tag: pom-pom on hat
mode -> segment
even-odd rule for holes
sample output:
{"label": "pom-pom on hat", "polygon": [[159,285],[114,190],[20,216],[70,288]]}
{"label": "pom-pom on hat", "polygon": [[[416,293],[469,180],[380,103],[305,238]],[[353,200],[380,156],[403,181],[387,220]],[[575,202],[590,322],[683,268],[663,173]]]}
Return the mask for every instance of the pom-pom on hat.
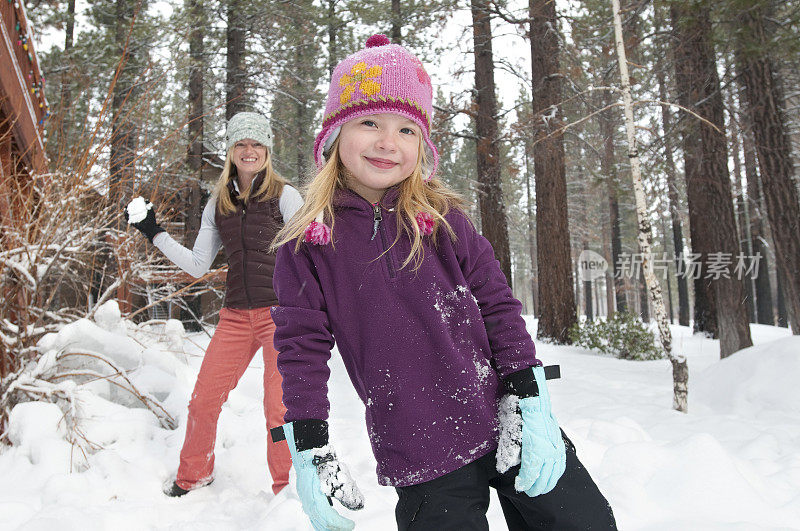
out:
{"label": "pom-pom on hat", "polygon": [[333,71],[321,131],[316,137],[314,152],[316,164],[321,168],[325,162],[325,153],[331,146],[343,124],[358,117],[378,113],[393,113],[406,117],[418,124],[422,132],[428,163],[423,175],[426,181],[434,175],[438,165],[439,155],[430,138],[430,132],[433,115],[431,81],[420,60],[400,45],[392,44],[385,35],[375,34],[367,40],[366,47],[342,60]]}
{"label": "pom-pom on hat", "polygon": [[230,149],[236,142],[246,139],[256,140],[271,150],[273,146],[273,134],[269,120],[264,116],[258,113],[252,112],[239,112],[229,119],[225,137],[226,145],[226,151]]}

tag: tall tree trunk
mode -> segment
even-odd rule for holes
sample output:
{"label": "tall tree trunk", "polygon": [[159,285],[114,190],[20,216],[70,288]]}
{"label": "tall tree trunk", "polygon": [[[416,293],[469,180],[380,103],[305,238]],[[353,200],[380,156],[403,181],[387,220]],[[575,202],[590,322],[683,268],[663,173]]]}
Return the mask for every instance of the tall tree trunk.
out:
{"label": "tall tree trunk", "polygon": [[204,115],[203,102],[203,73],[204,67],[203,54],[204,50],[203,41],[203,31],[205,19],[203,0],[186,0],[186,7],[189,13],[190,28],[189,37],[189,83],[188,87],[189,97],[189,144],[186,156],[186,162],[192,177],[189,183],[189,192],[187,196],[186,213],[186,230],[184,234],[184,244],[191,244],[197,236],[200,226],[202,191],[199,184],[202,180]]}
{"label": "tall tree trunk", "polygon": [[296,150],[296,170],[297,182],[305,182],[308,171],[308,155],[310,149],[307,145],[307,133],[312,126],[309,122],[309,100],[307,86],[310,82],[310,76],[306,73],[311,63],[308,57],[308,43],[313,41],[313,36],[308,25],[304,25],[297,29],[304,36],[296,43],[294,52],[295,72],[294,88],[297,94],[294,102],[295,114],[295,129],[293,141]]}
{"label": "tall tree trunk", "polygon": [[532,80],[533,126],[535,143],[534,160],[536,183],[537,229],[537,255],[540,301],[547,302],[540,305],[539,337],[545,337],[559,343],[569,343],[568,330],[577,321],[572,275],[570,240],[568,221],[564,145],[561,129],[563,119],[558,106],[561,100],[561,78],[559,70],[559,42],[555,4],[550,0],[529,0],[530,34],[532,61]]}
{"label": "tall tree trunk", "polygon": [[578,314],[579,314],[582,307],[581,294],[581,289],[579,271],[579,264],[576,260],[574,264],[574,277],[576,281],[574,285],[573,284],[575,302]]}
{"label": "tall tree trunk", "polygon": [[67,106],[71,105],[71,96],[70,83],[72,75],[72,67],[71,52],[74,42],[75,5],[75,0],[68,0],[67,5],[67,13],[65,31],[64,57],[67,62],[68,67],[62,75],[61,84],[61,106]]}
{"label": "tall tree trunk", "polygon": [[535,220],[533,209],[533,197],[531,191],[531,178],[530,159],[532,156],[532,150],[526,135],[525,142],[525,173],[526,195],[526,209],[528,242],[528,246],[531,264],[531,288],[533,307],[533,315],[538,318],[539,316],[538,293],[538,285],[536,281],[538,276],[537,271]]}
{"label": "tall tree trunk", "polygon": [[120,205],[125,203],[133,187],[134,169],[134,162],[136,158],[136,142],[138,134],[136,123],[129,114],[130,107],[134,104],[137,93],[134,86],[136,77],[136,60],[131,39],[135,14],[141,7],[141,3],[134,0],[117,0],[115,7],[115,26],[114,41],[119,55],[119,62],[111,105],[113,112],[113,123],[111,127],[110,183],[110,199]]}
{"label": "tall tree trunk", "polygon": [[[675,1],[671,6],[674,36],[676,79],[681,103],[708,121],[700,121],[693,117],[687,117],[687,129],[693,131],[685,137],[699,140],[699,153],[694,151],[694,146],[685,145],[687,151],[686,172],[693,251],[702,254],[702,260],[707,266],[727,257],[729,262],[740,254],[732,203],[722,99],[714,52],[710,37],[711,24],[708,9],[704,4],[688,4]],[[745,303],[744,283],[728,268],[728,275],[711,275],[711,287],[713,291],[720,342],[720,353],[723,358],[752,345]]]}
{"label": "tall tree trunk", "polygon": [[143,0],[116,0],[115,11],[115,44],[119,59],[117,78],[113,91],[112,103],[113,119],[110,146],[110,200],[118,204],[124,204],[129,197],[133,186],[138,130],[135,119],[131,116],[129,111],[134,104],[139,91],[136,85],[140,64],[132,37],[132,31],[135,18],[145,8]]}
{"label": "tall tree trunk", "polygon": [[75,73],[73,57],[75,12],[75,0],[68,0],[65,24],[65,33],[62,72],[60,78],[60,104],[56,107],[61,110],[56,114],[57,120],[51,122],[47,128],[51,133],[57,135],[50,138],[50,148],[54,145],[62,147],[74,146],[75,142],[72,136],[77,120],[71,111],[72,99],[72,92],[71,88],[74,83]]}
{"label": "tall tree trunk", "polygon": [[[615,284],[613,276],[614,273],[613,268],[611,270],[607,270],[604,276],[606,313],[604,314],[610,317],[615,311],[615,291],[614,284]],[[603,239],[604,257],[610,262],[612,261],[611,256],[611,232],[610,223],[606,224],[604,222],[603,233]]]}
{"label": "tall tree trunk", "polygon": [[[622,253],[620,219],[618,197],[618,178],[616,169],[615,148],[614,138],[616,130],[616,122],[613,115],[615,109],[608,109],[599,115],[600,132],[603,139],[603,150],[601,154],[601,173],[605,178],[607,186],[609,217],[611,236],[611,263],[616,303],[616,312],[627,312],[627,306],[622,275],[619,274],[620,264],[620,257]],[[607,95],[602,100],[603,107],[609,106],[612,102],[611,96]]]}
{"label": "tall tree trunk", "polygon": [[245,13],[245,5],[239,0],[227,0],[227,17],[226,38],[227,44],[226,67],[226,120],[230,120],[232,116],[246,109],[245,93],[246,74],[244,70],[244,61],[246,28],[244,23]]}
{"label": "tall tree trunk", "polygon": [[192,176],[192,189],[189,195],[186,229],[186,235],[187,243],[193,242],[199,230],[200,216],[200,183],[202,179],[202,168],[204,125],[204,105],[203,96],[204,74],[204,39],[205,17],[203,0],[186,0],[186,8],[188,12],[190,28],[189,37],[189,49],[190,63],[188,89],[189,110],[188,115],[188,133],[189,139],[187,155],[187,164]]}
{"label": "tall tree trunk", "polygon": [[775,317],[771,282],[769,273],[770,269],[770,257],[766,242],[765,233],[762,221],[764,218],[755,151],[750,131],[744,130],[742,139],[743,145],[745,174],[747,181],[748,209],[750,224],[751,255],[760,259],[759,268],[759,274],[755,276],[757,322],[761,324],[775,325]]}
{"label": "tall tree trunk", "polygon": [[[705,207],[705,198],[699,194],[704,191],[701,164],[703,153],[699,129],[692,116],[683,118],[681,131],[683,144],[685,181],[687,185],[687,196],[691,249],[693,253],[699,255],[697,276],[693,279],[694,289],[694,332],[707,332],[717,339],[719,335],[716,314],[716,306],[715,295],[710,280],[706,278],[706,256],[715,250],[709,231],[706,227],[713,222],[710,214]],[[697,83],[691,51],[702,44],[696,37],[690,44],[682,41],[691,31],[697,33],[696,24],[692,28],[682,27],[682,32],[676,28],[676,17],[684,16],[685,12],[671,8],[671,15],[673,20],[672,41],[672,52],[676,75],[676,82],[680,103],[685,106],[702,99],[700,95],[694,93],[693,83]],[[679,273],[688,271],[679,264]]]}
{"label": "tall tree trunk", "polygon": [[[133,189],[138,135],[137,119],[132,110],[141,91],[137,77],[142,74],[143,64],[140,55],[144,53],[141,43],[137,43],[133,34],[137,15],[146,11],[145,0],[116,0],[115,8],[114,35],[116,49],[119,59],[112,96],[112,120],[109,162],[109,194],[108,199],[120,209],[129,199]],[[123,312],[129,311],[131,299],[130,289],[126,282],[117,288],[117,297]],[[123,270],[129,266],[123,260],[116,260],[117,274],[123,277]]]}
{"label": "tall tree trunk", "polygon": [[[667,287],[667,291],[669,312],[669,320],[670,324],[674,323],[674,311],[672,287],[670,279],[670,269],[668,263],[665,272],[665,283]],[[669,244],[669,237],[664,218],[662,216],[661,221],[662,243],[666,254]]]}
{"label": "tall tree trunk", "polygon": [[598,317],[602,315],[601,310],[602,301],[603,299],[599,279],[595,279],[594,286],[594,298],[596,306],[596,314]]}
{"label": "tall tree trunk", "polygon": [[789,324],[789,321],[787,309],[785,291],[784,286],[785,282],[780,270],[778,270],[776,275],[777,315],[777,326],[786,328]]}
{"label": "tall tree trunk", "polygon": [[775,68],[767,50],[768,38],[765,27],[763,6],[751,1],[751,8],[739,12],[739,24],[744,33],[737,49],[737,59],[742,66],[741,70],[754,136],[767,212],[775,246],[776,264],[785,294],[789,319],[793,333],[800,334],[800,236],[800,202],[797,189],[792,180],[791,147],[780,109],[781,99],[775,76]]}
{"label": "tall tree trunk", "polygon": [[[589,251],[588,230],[589,225],[587,197],[589,193],[590,184],[586,177],[581,161],[586,160],[583,150],[580,146],[577,151],[577,158],[576,179],[581,189],[579,193],[581,198],[580,221],[580,225],[584,229],[579,231],[583,251]],[[579,257],[577,261],[576,280],[578,280],[576,295],[576,300],[581,300],[581,289],[584,291],[582,296],[584,312],[587,321],[590,322],[594,320],[594,314],[592,286],[592,279],[587,269],[585,278],[581,279],[581,253],[579,253]],[[581,309],[581,303],[577,301],[577,307]]]}
{"label": "tall tree trunk", "polygon": [[[593,321],[594,317],[592,283],[591,279],[587,275],[587,277],[583,282],[584,302],[586,321]],[[584,239],[583,244],[583,249],[588,251],[589,247],[588,241]]]}
{"label": "tall tree trunk", "polygon": [[[188,87],[188,135],[187,164],[191,177],[187,182],[187,189],[184,217],[184,246],[191,247],[198,235],[201,222],[203,193],[201,189],[204,127],[204,105],[203,96],[204,74],[204,29],[206,25],[203,0],[184,0],[189,22],[189,51],[190,61]],[[202,329],[196,319],[202,314],[200,295],[189,295],[183,298],[189,310],[181,310],[181,318],[188,330],[197,331]]]}
{"label": "tall tree trunk", "polygon": [[[672,139],[672,115],[669,108],[665,105],[661,105],[662,123],[662,128],[664,136],[664,146],[665,168],[672,233],[672,240],[677,274],[676,276],[678,291],[678,323],[682,326],[690,326],[689,291],[686,275],[680,273],[687,271],[683,253],[684,248],[682,223],[680,213],[680,205],[677,181],[677,172],[673,154],[674,150]],[[664,102],[668,101],[664,69],[659,65],[656,72],[659,88],[659,99]]]}
{"label": "tall tree trunk", "polygon": [[[749,223],[746,208],[746,202],[744,188],[742,184],[742,165],[740,157],[741,148],[740,137],[740,130],[735,115],[733,98],[729,97],[728,102],[730,121],[731,148],[734,166],[734,193],[738,234],[740,245],[742,252],[752,257],[752,249],[750,245],[749,230]],[[755,311],[755,291],[754,282],[751,276],[745,276],[744,279],[747,312],[750,322],[757,323]]]}
{"label": "tall tree trunk", "polygon": [[391,41],[395,44],[402,44],[402,23],[401,4],[400,0],[391,0]]}
{"label": "tall tree trunk", "polygon": [[612,0],[612,7],[614,18],[615,41],[624,103],[626,132],[628,148],[628,156],[631,163],[631,173],[636,203],[636,211],[639,230],[638,235],[639,249],[643,256],[642,267],[645,280],[654,307],[659,334],[663,350],[671,362],[673,370],[673,407],[680,412],[688,412],[688,369],[685,355],[675,355],[672,349],[672,337],[663,302],[661,287],[654,273],[651,257],[651,241],[652,229],[647,210],[647,202],[642,181],[633,110],[633,104],[621,23],[619,0]]}
{"label": "tall tree trunk", "polygon": [[201,178],[202,157],[203,153],[204,115],[203,87],[204,83],[204,37],[205,19],[204,4],[203,0],[185,0],[185,7],[188,13],[189,29],[189,55],[190,59],[189,78],[187,87],[189,104],[188,117],[188,141],[187,164],[194,178],[199,182]]}
{"label": "tall tree trunk", "polygon": [[477,110],[476,117],[476,147],[479,201],[482,233],[492,245],[497,258],[509,284],[512,284],[510,255],[505,207],[502,199],[500,154],[498,140],[497,108],[495,92],[494,69],[492,50],[492,37],[488,2],[484,0],[472,0],[471,6],[473,21],[474,54],[475,66],[475,86]]}
{"label": "tall tree trunk", "polygon": [[328,43],[328,70],[329,76],[332,76],[334,68],[338,64],[337,33],[339,26],[339,24],[336,13],[336,4],[337,0],[328,0],[328,16],[327,21]]}

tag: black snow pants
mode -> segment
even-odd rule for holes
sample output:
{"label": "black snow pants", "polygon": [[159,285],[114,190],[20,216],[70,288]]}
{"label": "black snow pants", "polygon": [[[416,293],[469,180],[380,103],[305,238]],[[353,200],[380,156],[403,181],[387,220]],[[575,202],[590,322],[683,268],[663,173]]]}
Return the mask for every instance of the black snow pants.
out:
{"label": "black snow pants", "polygon": [[566,447],[566,470],[555,488],[547,494],[532,498],[515,490],[514,480],[520,470],[518,465],[502,475],[495,468],[495,451],[440,478],[412,486],[396,488],[399,498],[395,512],[399,531],[456,531],[489,530],[486,514],[490,502],[489,487],[496,488],[509,531],[540,530],[617,530],[611,507],[577,457],[574,445],[562,431]]}

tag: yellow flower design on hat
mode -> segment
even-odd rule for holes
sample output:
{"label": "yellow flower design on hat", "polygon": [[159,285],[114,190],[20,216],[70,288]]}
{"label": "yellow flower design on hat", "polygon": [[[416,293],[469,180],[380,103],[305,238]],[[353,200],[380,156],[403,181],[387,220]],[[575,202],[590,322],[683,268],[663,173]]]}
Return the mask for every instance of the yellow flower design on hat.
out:
{"label": "yellow flower design on hat", "polygon": [[339,80],[339,86],[345,88],[340,96],[340,103],[344,104],[350,101],[357,87],[365,96],[371,96],[378,93],[381,88],[381,84],[373,79],[382,74],[382,66],[376,65],[370,67],[363,61],[355,64],[351,69],[350,74],[343,75]]}

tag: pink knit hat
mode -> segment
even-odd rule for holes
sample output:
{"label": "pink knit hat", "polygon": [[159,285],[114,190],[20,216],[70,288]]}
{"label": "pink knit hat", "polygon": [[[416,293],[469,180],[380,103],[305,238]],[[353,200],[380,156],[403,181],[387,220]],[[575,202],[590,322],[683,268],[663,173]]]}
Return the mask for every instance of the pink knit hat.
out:
{"label": "pink knit hat", "polygon": [[316,137],[314,152],[316,164],[321,168],[325,161],[324,153],[329,149],[343,124],[358,117],[378,113],[393,113],[406,117],[420,126],[423,135],[429,167],[424,169],[424,180],[430,180],[436,172],[439,159],[438,151],[431,141],[430,132],[433,111],[431,81],[420,60],[400,45],[392,44],[385,35],[375,34],[367,40],[366,47],[342,60],[335,68],[332,77],[321,131]]}

